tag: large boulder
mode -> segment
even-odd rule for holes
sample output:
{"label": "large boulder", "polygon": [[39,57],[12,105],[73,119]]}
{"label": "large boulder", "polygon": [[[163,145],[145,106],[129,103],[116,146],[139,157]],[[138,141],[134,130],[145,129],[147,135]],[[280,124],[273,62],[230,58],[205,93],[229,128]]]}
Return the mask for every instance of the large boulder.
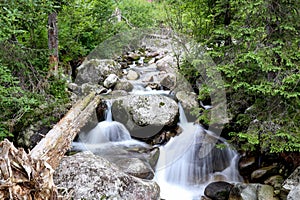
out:
{"label": "large boulder", "polygon": [[81,152],[83,153],[78,153],[72,156],[64,157],[61,162],[59,167],[56,170],[54,174],[54,181],[57,186],[66,188],[69,190],[73,191],[73,199],[105,199],[128,200],[134,199],[141,200],[145,199],[154,200],[159,199],[159,195],[160,191],[159,187],[155,182],[151,181],[142,180],[138,178],[128,175],[120,170],[119,168],[105,159],[88,152]]}
{"label": "large boulder", "polygon": [[109,75],[110,74],[116,74],[117,76],[121,75],[121,68],[120,64],[119,64],[113,60],[107,59],[102,60],[96,59],[90,59],[92,60],[84,61],[82,65],[77,68],[78,72],[75,81],[78,85],[82,85],[84,83],[90,83],[95,84],[102,83]]}
{"label": "large boulder", "polygon": [[178,119],[178,106],[176,102],[172,99],[162,95],[129,95],[122,98],[117,99],[113,104],[112,108],[112,112],[115,120],[123,123],[129,130],[133,136],[141,138],[147,138],[152,136],[156,134],[165,126],[170,126],[175,125]]}

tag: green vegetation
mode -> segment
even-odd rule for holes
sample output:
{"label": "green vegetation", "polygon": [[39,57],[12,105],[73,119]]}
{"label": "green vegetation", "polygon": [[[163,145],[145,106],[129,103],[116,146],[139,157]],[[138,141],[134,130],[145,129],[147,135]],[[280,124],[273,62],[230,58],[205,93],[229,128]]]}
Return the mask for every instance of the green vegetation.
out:
{"label": "green vegetation", "polygon": [[[196,40],[206,46],[210,55],[214,60],[226,83],[227,102],[232,120],[227,126],[233,141],[243,149],[253,150],[259,148],[263,151],[277,152],[288,151],[300,151],[300,125],[299,121],[300,101],[300,87],[299,83],[300,77],[299,67],[300,55],[299,46],[300,38],[299,20],[300,6],[296,1],[253,0],[249,1],[224,0],[220,1],[194,0],[186,2],[181,1],[171,4],[171,9],[177,20],[173,26],[182,32],[193,35]],[[200,92],[200,99],[208,98],[207,92],[209,88],[203,87]],[[184,68],[183,72],[188,71]],[[187,73],[187,77],[191,75]]]}
{"label": "green vegetation", "polygon": [[[242,149],[273,152],[292,151],[300,151],[300,112],[300,88],[299,84],[300,76],[299,69],[300,51],[300,25],[299,21],[300,5],[296,0],[253,0],[249,1],[227,0],[205,0],[177,1],[169,0],[149,2],[145,0],[73,0],[69,1],[15,0],[1,2],[0,14],[0,84],[0,104],[2,112],[0,116],[0,140],[6,137],[12,138],[29,125],[37,121],[43,121],[45,125],[49,125],[58,120],[65,111],[69,98],[65,87],[67,79],[71,79],[70,74],[91,51],[99,44],[117,33],[140,28],[167,27],[184,34],[198,42],[207,49],[207,53],[212,57],[225,82],[228,109],[231,120],[226,126],[226,132],[235,144]],[[52,75],[49,64],[48,35],[47,25],[48,17],[51,12],[57,12],[59,35],[59,71],[58,75]],[[189,67],[195,64],[187,61],[178,68],[194,86],[200,80],[202,85],[200,89],[195,88],[199,94],[199,99],[206,102],[210,100],[209,94],[212,90],[203,78],[205,70],[205,62],[201,71]],[[205,123],[209,124],[209,110],[205,110],[200,118]],[[210,78],[208,73],[205,78]]]}

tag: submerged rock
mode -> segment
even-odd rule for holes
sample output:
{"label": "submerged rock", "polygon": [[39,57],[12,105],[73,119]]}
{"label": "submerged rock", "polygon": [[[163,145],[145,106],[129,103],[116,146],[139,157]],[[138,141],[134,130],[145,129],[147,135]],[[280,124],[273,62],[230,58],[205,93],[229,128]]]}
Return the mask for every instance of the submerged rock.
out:
{"label": "submerged rock", "polygon": [[54,181],[57,186],[66,188],[73,191],[73,199],[105,199],[128,200],[134,199],[138,200],[142,200],[146,199],[153,200],[159,199],[159,195],[160,191],[159,187],[155,182],[143,180],[126,174],[113,164],[104,159],[89,152],[85,152],[81,153],[78,153],[72,156],[64,157],[61,162],[54,175]]}

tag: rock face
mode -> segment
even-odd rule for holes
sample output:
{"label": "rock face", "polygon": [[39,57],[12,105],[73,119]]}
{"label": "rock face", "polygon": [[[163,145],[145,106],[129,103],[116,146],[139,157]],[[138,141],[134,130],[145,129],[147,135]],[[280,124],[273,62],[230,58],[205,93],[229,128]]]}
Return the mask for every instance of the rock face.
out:
{"label": "rock face", "polygon": [[76,84],[81,85],[84,83],[88,83],[97,84],[104,81],[109,75],[110,74],[115,74],[119,76],[121,73],[121,65],[116,62],[113,60],[105,59],[107,60],[90,59],[92,60],[85,61],[82,65],[78,67],[78,74],[75,81]]}
{"label": "rock face", "polygon": [[78,153],[72,156],[64,157],[54,175],[54,181],[57,186],[61,187],[65,187],[69,190],[73,190],[73,199],[105,199],[128,200],[134,199],[139,200],[147,199],[152,200],[159,199],[160,188],[155,182],[143,180],[133,177],[122,172],[115,165],[100,157],[88,152],[81,153]]}
{"label": "rock face", "polygon": [[[161,130],[165,126],[170,126],[176,123],[176,118],[178,115],[178,106],[176,102],[172,99],[165,96],[159,95],[130,95],[123,98],[118,99],[113,103],[112,110],[113,115],[115,120],[120,122],[124,124],[128,128],[130,132],[147,126],[154,126]],[[143,137],[148,137],[152,136],[157,133],[157,129],[153,129],[151,134],[151,129],[147,130],[148,134],[144,131],[139,134]],[[138,137],[139,135],[133,135]]]}
{"label": "rock face", "polygon": [[213,200],[227,200],[229,196],[231,188],[233,187],[233,185],[229,183],[221,181],[217,182],[210,183],[207,187],[206,187],[204,192],[206,196],[212,199]]}

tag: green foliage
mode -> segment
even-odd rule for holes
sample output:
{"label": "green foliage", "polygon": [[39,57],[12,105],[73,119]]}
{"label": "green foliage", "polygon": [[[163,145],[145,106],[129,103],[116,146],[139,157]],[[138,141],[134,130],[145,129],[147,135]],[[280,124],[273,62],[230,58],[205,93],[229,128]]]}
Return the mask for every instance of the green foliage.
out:
{"label": "green foliage", "polygon": [[[187,33],[191,33],[197,41],[201,42],[205,46],[217,65],[218,70],[222,73],[227,91],[227,101],[231,118],[230,129],[233,142],[243,149],[253,150],[259,148],[263,151],[277,152],[288,151],[300,151],[299,140],[300,136],[299,125],[300,86],[299,82],[300,78],[299,23],[300,6],[295,0],[289,1],[259,0],[243,1],[218,1],[195,0],[186,2],[180,1],[170,3],[170,15],[174,23],[172,25],[175,29]],[[210,85],[201,85],[199,99],[205,99],[209,98]],[[189,71],[183,64],[181,72],[187,73],[186,77],[192,77],[195,72]],[[203,9],[200,12],[199,5],[203,5]],[[202,116],[200,118],[208,119]]]}

